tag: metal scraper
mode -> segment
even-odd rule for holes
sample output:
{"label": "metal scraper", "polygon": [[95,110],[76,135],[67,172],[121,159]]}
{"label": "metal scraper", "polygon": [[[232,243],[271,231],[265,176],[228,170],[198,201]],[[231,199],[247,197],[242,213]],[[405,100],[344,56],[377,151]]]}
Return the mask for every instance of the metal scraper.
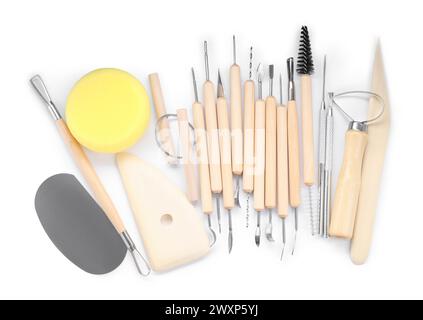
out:
{"label": "metal scraper", "polygon": [[66,258],[86,272],[97,275],[109,273],[118,267],[126,256],[127,249],[120,236],[100,207],[75,177],[69,174],[59,174],[49,178],[40,185],[35,198],[35,209],[42,225],[50,239]]}

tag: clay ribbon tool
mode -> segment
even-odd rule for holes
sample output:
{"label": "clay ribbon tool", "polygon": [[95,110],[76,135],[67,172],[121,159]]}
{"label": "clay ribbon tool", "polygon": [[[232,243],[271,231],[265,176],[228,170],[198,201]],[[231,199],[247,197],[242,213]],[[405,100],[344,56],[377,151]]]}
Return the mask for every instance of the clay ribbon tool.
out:
{"label": "clay ribbon tool", "polygon": [[312,87],[312,81],[311,76],[314,72],[314,65],[308,29],[306,26],[302,26],[301,32],[298,57],[297,62],[297,72],[300,76],[301,90],[301,104],[302,126],[303,164],[303,172],[304,184],[308,187],[309,195],[309,206],[311,222],[312,235],[317,235],[319,227],[318,224],[319,222],[314,213],[313,188],[315,181],[314,156],[314,144],[313,121]]}
{"label": "clay ribbon tool", "polygon": [[326,103],[326,55],[324,59],[323,76],[323,82],[322,97],[319,114],[319,139],[318,170],[319,192],[319,223],[320,235],[325,236],[327,233],[327,219],[325,215],[325,178],[324,171],[325,173],[326,151],[327,123],[328,109]]}
{"label": "clay ribbon tool", "polygon": [[151,270],[146,260],[137,249],[132,239],[127,231],[119,214],[96,173],[94,168],[81,146],[71,134],[66,124],[52,100],[43,81],[39,75],[35,75],[30,81],[33,86],[48,108],[64,141],[68,146],[73,156],[75,161],[93,192],[97,201],[123,240],[134,261],[138,271],[141,275],[145,276],[149,274]]}
{"label": "clay ribbon tool", "polygon": [[274,240],[272,234],[272,221],[273,209],[276,208],[277,186],[277,143],[276,139],[277,135],[277,102],[273,94],[274,65],[269,65],[269,95],[266,99],[265,122],[266,129],[265,130],[265,148],[266,152],[265,159],[265,206],[268,211],[269,220],[265,231],[266,237],[268,241],[273,242]]}
{"label": "clay ribbon tool", "polygon": [[213,212],[213,208],[212,195],[210,183],[210,179],[209,164],[207,148],[207,137],[204,120],[204,114],[203,107],[200,102],[199,103],[197,85],[194,70],[192,67],[192,76],[195,100],[192,106],[193,116],[195,131],[195,140],[197,153],[199,177],[200,177],[200,189],[202,208],[203,212],[207,215],[209,229],[212,239],[212,246],[216,240],[216,234],[212,228],[211,215]]}
{"label": "clay ribbon tool", "polygon": [[166,117],[161,118],[167,114],[166,108],[163,95],[159,76],[156,72],[148,76],[151,90],[152,94],[153,102],[156,114],[157,121],[161,119],[158,132],[159,138],[159,144],[162,145],[162,148],[165,153],[168,164],[174,166],[178,165],[178,159],[174,157],[175,153],[175,148],[172,137],[168,119]]}
{"label": "clay ribbon tool", "polygon": [[260,220],[260,213],[265,210],[265,155],[266,137],[265,133],[266,123],[266,105],[262,95],[262,86],[264,74],[263,70],[263,66],[259,63],[257,70],[258,94],[258,99],[255,104],[255,147],[254,184],[254,208],[257,214],[257,224],[255,236],[255,242],[257,246],[260,246],[261,231]]}
{"label": "clay ribbon tool", "polygon": [[[345,136],[345,142],[343,162],[338,179],[332,211],[329,232],[330,236],[352,239],[360,194],[364,156],[368,142],[368,126],[375,123],[384,115],[384,101],[382,97],[376,93],[365,91],[349,91],[337,94],[329,93],[329,101],[334,106],[350,121],[348,129]],[[355,120],[339,106],[336,100],[342,98],[361,97],[367,96],[376,100],[381,107],[377,113],[370,119],[363,121],[359,121]]]}
{"label": "clay ribbon tool", "polygon": [[188,118],[188,113],[186,109],[180,108],[182,109],[177,109],[177,115],[179,130],[179,137],[182,156],[183,164],[187,187],[187,196],[188,200],[192,203],[196,203],[199,199],[198,188],[196,180],[195,165],[193,161],[191,136],[190,135],[190,126]]}
{"label": "clay ribbon tool", "polygon": [[[350,255],[353,262],[360,265],[365,263],[369,255],[373,233],[373,229],[376,213],[383,168],[386,151],[388,142],[390,126],[390,105],[380,42],[376,49],[373,70],[372,91],[380,96],[385,101],[385,110],[383,114],[368,130],[368,144],[362,167],[362,181],[353,237],[351,245]],[[370,99],[368,116],[370,120],[377,115],[379,107],[377,99]]]}
{"label": "clay ribbon tool", "polygon": [[288,93],[287,116],[288,142],[288,157],[289,179],[289,198],[290,206],[294,209],[295,223],[295,229],[292,253],[293,255],[295,251],[298,229],[298,209],[301,203],[300,171],[300,157],[299,142],[298,119],[295,93],[294,70],[294,60],[292,57],[287,60],[288,78]]}
{"label": "clay ribbon tool", "polygon": [[288,216],[289,199],[288,168],[288,143],[287,120],[287,109],[285,105],[283,105],[283,98],[282,75],[280,75],[279,87],[280,91],[280,104],[277,108],[277,190],[278,214],[282,221],[282,245],[281,260],[283,259],[286,243],[286,233],[285,220]]}
{"label": "clay ribbon tool", "polygon": [[139,232],[142,236],[145,248],[154,271],[161,272],[167,271],[194,261],[206,255],[210,250],[210,240],[202,221],[195,208],[184,195],[184,193],[159,170],[141,159],[128,153],[119,153],[116,157],[118,167]]}
{"label": "clay ribbon tool", "polygon": [[45,231],[52,242],[64,256],[81,269],[89,273],[99,275],[111,272],[121,264],[127,254],[127,249],[121,238],[104,212],[77,179],[72,174],[58,174],[47,179],[40,185],[35,198],[35,208],[39,219]]}
{"label": "clay ribbon tool", "polygon": [[210,80],[208,54],[207,41],[204,41],[204,52],[205,66],[206,80],[203,86],[204,103],[207,135],[207,141],[209,160],[209,166],[212,192],[215,196],[217,213],[219,228],[219,233],[221,233],[220,197],[220,193],[222,193],[222,181],[219,139],[219,134],[217,122],[216,105],[214,85]]}
{"label": "clay ribbon tool", "polygon": [[219,70],[218,75],[217,98],[217,112],[219,133],[220,145],[222,182],[223,190],[223,201],[224,207],[227,211],[228,215],[228,225],[229,229],[228,238],[228,248],[230,254],[233,246],[233,239],[232,216],[231,211],[234,207],[233,179],[231,157],[231,134],[229,124],[229,120],[227,103],[224,94],[224,90]]}
{"label": "clay ribbon tool", "polygon": [[230,69],[230,105],[231,115],[232,157],[232,171],[236,178],[235,205],[241,208],[240,201],[240,179],[243,172],[243,142],[242,119],[242,101],[241,78],[241,72],[240,67],[236,62],[236,40],[234,35],[233,37],[233,63]]}
{"label": "clay ribbon tool", "polygon": [[244,157],[243,180],[243,190],[247,193],[246,216],[247,228],[249,225],[249,211],[250,207],[249,202],[251,193],[254,191],[254,144],[255,122],[255,112],[254,108],[255,104],[255,84],[252,78],[252,60],[253,56],[252,52],[253,48],[250,48],[249,65],[249,79],[245,81],[244,86]]}

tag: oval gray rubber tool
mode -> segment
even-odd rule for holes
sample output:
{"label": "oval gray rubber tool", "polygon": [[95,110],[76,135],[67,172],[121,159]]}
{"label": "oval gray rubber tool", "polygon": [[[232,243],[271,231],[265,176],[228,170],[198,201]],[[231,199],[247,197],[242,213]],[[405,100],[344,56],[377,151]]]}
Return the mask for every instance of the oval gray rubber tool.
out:
{"label": "oval gray rubber tool", "polygon": [[56,247],[73,263],[86,272],[97,275],[109,273],[118,267],[126,256],[127,249],[120,236],[103,211],[81,184],[72,174],[59,174],[49,178],[40,185],[35,198],[35,209],[42,225],[47,234]]}

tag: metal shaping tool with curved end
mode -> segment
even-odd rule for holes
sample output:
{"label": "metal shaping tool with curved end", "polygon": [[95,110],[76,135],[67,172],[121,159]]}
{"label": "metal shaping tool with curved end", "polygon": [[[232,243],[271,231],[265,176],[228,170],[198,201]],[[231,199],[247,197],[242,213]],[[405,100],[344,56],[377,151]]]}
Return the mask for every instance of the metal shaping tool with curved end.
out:
{"label": "metal shaping tool with curved end", "polygon": [[265,232],[267,240],[274,243],[272,232],[273,230],[272,222],[273,210],[277,205],[276,196],[277,198],[277,176],[276,172],[277,168],[277,140],[276,142],[277,134],[277,102],[273,94],[274,65],[269,65],[269,94],[266,99],[265,124],[266,127],[265,132],[266,151],[265,160],[265,206],[268,211],[269,220]]}
{"label": "metal shaping tool with curved end", "polygon": [[221,164],[219,135],[217,121],[216,102],[214,84],[210,80],[208,52],[207,41],[204,41],[204,56],[206,80],[203,86],[204,104],[207,138],[207,145],[211,186],[211,190],[215,197],[217,214],[219,229],[219,233],[221,233],[221,224],[220,201],[219,197],[222,192],[222,183]]}
{"label": "metal shaping tool with curved end", "polygon": [[266,137],[265,132],[266,106],[262,96],[262,86],[264,74],[263,67],[260,63],[257,69],[258,95],[258,99],[255,105],[255,131],[254,136],[255,142],[254,146],[255,150],[254,183],[254,208],[257,214],[257,224],[255,238],[256,246],[260,245],[261,232],[260,219],[260,215],[265,209],[265,154],[266,152],[265,147]]}
{"label": "metal shaping tool with curved end", "polygon": [[76,163],[92,190],[98,203],[121,236],[128,250],[131,254],[138,271],[141,275],[146,276],[150,274],[151,269],[146,259],[140,254],[128,233],[119,214],[96,173],[94,168],[81,146],[71,134],[66,124],[53,102],[41,77],[36,74],[30,81],[36,91],[45,103],[53,117],[64,142],[68,145]]}
{"label": "metal shaping tool with curved end", "polygon": [[204,116],[203,107],[199,101],[197,86],[194,69],[191,68],[195,101],[192,106],[193,115],[195,132],[196,149],[197,149],[198,166],[200,181],[200,189],[202,208],[203,212],[207,215],[211,247],[216,243],[216,233],[212,228],[211,215],[213,211],[212,191],[211,190],[208,154],[207,147],[207,137],[205,129]]}
{"label": "metal shaping tool with curved end", "polygon": [[37,192],[35,199],[35,208],[40,221],[46,233],[57,248],[73,263],[86,272],[99,275],[109,273],[118,267],[125,258],[127,251],[122,239],[106,216],[104,212],[75,177],[69,174],[59,174],[49,178],[42,183]]}
{"label": "metal shaping tool with curved end", "polygon": [[231,155],[231,134],[229,126],[229,118],[227,104],[224,94],[224,91],[220,71],[218,73],[217,100],[217,114],[220,144],[221,165],[224,208],[227,210],[228,216],[229,235],[228,238],[228,246],[229,254],[232,250],[233,240],[233,234],[231,210],[234,208],[233,185],[233,177]]}
{"label": "metal shaping tool with curved end", "polygon": [[236,178],[236,190],[234,195],[235,199],[235,205],[241,209],[240,200],[240,178],[243,173],[243,142],[242,119],[242,100],[241,77],[241,71],[240,67],[236,62],[236,40],[234,35],[233,37],[233,63],[230,69],[230,107],[231,115],[230,119],[231,123],[231,145],[232,171]]}
{"label": "metal shaping tool with curved end", "polygon": [[298,121],[297,109],[295,97],[294,68],[294,60],[292,57],[287,60],[288,78],[288,93],[287,116],[288,142],[288,153],[289,185],[289,202],[291,207],[294,208],[295,214],[295,231],[293,248],[292,253],[294,253],[295,249],[298,230],[298,208],[301,203],[300,168],[300,155]]}

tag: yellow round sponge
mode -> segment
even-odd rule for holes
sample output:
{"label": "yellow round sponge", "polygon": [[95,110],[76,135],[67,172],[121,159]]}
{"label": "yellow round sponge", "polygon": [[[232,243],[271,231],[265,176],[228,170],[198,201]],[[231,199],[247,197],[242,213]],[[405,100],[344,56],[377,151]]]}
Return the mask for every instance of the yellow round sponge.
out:
{"label": "yellow round sponge", "polygon": [[66,110],[66,118],[69,129],[80,144],[93,151],[105,153],[118,153],[130,147],[137,142],[144,132],[148,125],[150,117],[150,108],[148,95],[142,84],[132,75],[124,71],[116,69],[98,69],[87,74],[76,83],[68,96]]}

